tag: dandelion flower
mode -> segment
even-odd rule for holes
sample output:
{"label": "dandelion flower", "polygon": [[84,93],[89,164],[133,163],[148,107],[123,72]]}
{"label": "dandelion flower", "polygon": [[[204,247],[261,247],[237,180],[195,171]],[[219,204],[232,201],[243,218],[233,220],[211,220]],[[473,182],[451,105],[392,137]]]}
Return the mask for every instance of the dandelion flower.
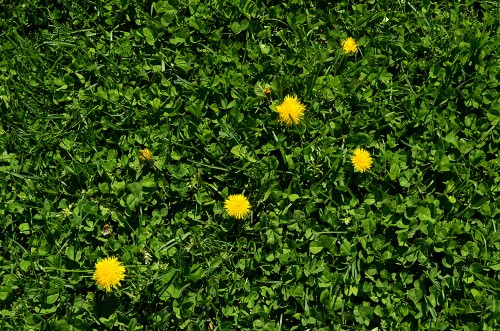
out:
{"label": "dandelion flower", "polygon": [[306,106],[301,103],[296,96],[292,96],[288,95],[285,98],[282,104],[277,106],[277,111],[279,114],[279,121],[289,126],[299,123],[304,114]]}
{"label": "dandelion flower", "polygon": [[355,169],[360,172],[365,172],[365,171],[370,169],[372,165],[372,159],[369,152],[366,150],[362,148],[356,148],[353,155],[351,159],[351,161]]}
{"label": "dandelion flower", "polygon": [[342,45],[343,49],[346,53],[353,53],[357,51],[357,45],[355,41],[352,37],[350,37],[342,41]]}
{"label": "dandelion flower", "polygon": [[272,92],[271,88],[269,87],[265,87],[264,90],[265,95],[270,95]]}
{"label": "dandelion flower", "polygon": [[224,203],[225,209],[228,214],[229,215],[238,219],[241,219],[247,216],[250,212],[251,205],[248,200],[245,196],[241,194],[233,195],[228,196]]}
{"label": "dandelion flower", "polygon": [[153,156],[149,149],[147,148],[140,150],[140,160],[144,162],[149,162],[153,160]]}
{"label": "dandelion flower", "polygon": [[107,292],[111,291],[111,287],[116,287],[120,285],[120,281],[124,279],[125,275],[125,267],[121,264],[115,256],[110,258],[106,258],[96,263],[95,267],[95,271],[93,277],[97,284],[104,288]]}

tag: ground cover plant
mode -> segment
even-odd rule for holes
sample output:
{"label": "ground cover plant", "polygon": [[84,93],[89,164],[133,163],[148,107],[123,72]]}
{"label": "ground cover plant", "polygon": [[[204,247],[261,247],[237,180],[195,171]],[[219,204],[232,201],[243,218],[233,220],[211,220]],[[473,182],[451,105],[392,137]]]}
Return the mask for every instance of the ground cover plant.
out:
{"label": "ground cover plant", "polygon": [[220,1],[181,0],[163,1],[61,1],[24,0],[1,2],[0,30],[0,330],[498,330],[500,326],[500,235],[497,229],[500,210],[500,127],[500,11],[497,1],[262,1],[242,0]]}

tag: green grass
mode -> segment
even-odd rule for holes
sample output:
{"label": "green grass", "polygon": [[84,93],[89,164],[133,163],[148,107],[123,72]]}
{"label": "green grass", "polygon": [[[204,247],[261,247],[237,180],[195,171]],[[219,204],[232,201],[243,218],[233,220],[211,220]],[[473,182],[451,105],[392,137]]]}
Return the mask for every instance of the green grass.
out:
{"label": "green grass", "polygon": [[[0,24],[0,330],[498,330],[500,326],[500,234],[498,228],[500,187],[500,8],[497,1],[328,1],[186,0],[160,1],[58,1],[21,0],[2,3]],[[95,264],[102,258],[116,256],[128,269],[120,287],[107,294],[92,278]],[[288,94],[297,96],[307,107],[303,121],[289,128],[279,123],[276,108]],[[251,216],[235,221],[224,212],[224,199],[231,194],[245,194],[252,205]],[[368,173],[355,172],[350,160],[357,146],[370,151],[374,162]],[[344,54],[340,41],[352,36],[360,47],[354,55]],[[155,162],[141,162],[139,151],[148,147]],[[111,225],[111,236],[100,235],[105,223]],[[263,93],[265,85],[273,90],[269,97]]]}

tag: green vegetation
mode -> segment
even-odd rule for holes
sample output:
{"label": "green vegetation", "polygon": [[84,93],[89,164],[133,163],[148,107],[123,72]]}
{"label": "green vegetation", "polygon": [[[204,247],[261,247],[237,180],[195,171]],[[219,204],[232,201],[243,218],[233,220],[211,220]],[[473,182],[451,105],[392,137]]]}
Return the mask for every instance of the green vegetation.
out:
{"label": "green vegetation", "polygon": [[[330,1],[212,0],[132,1],[126,0],[68,1],[21,0],[1,2],[0,22],[0,330],[500,330],[500,201],[500,8],[497,1]],[[115,256],[127,268],[122,284],[108,292],[93,279],[96,262]],[[287,95],[296,96],[307,108],[298,125],[283,125],[276,110]],[[226,197],[242,193],[251,203],[251,214],[241,219],[231,218],[223,208]],[[358,173],[350,161],[356,148],[366,149],[374,160],[369,170]],[[345,54],[341,41],[353,36],[359,50]]]}

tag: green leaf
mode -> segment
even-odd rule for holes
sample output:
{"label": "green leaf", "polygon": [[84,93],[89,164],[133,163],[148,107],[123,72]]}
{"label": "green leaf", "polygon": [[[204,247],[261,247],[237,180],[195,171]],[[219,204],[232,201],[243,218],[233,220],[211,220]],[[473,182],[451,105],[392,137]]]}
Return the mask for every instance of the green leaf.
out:
{"label": "green leaf", "polygon": [[132,210],[136,208],[140,203],[140,199],[135,196],[136,195],[131,194],[127,196],[126,205]]}
{"label": "green leaf", "polygon": [[321,243],[317,241],[312,241],[309,247],[310,252],[313,254],[317,254],[324,248],[322,244]]}
{"label": "green leaf", "polygon": [[142,187],[151,188],[155,188],[156,186],[156,182],[153,178],[147,177],[149,178],[145,178],[142,182]]}
{"label": "green leaf", "polygon": [[142,183],[136,182],[135,182],[127,185],[127,188],[136,198],[141,199],[142,195]]}
{"label": "green leaf", "polygon": [[344,256],[349,256],[351,253],[351,244],[345,238],[344,240],[340,247],[341,254]]}
{"label": "green leaf", "polygon": [[270,52],[271,48],[269,45],[265,44],[260,44],[259,47],[260,45],[260,49],[262,53],[263,54],[268,54]]}
{"label": "green leaf", "polygon": [[155,31],[147,27],[146,27],[142,29],[143,35],[145,36],[146,40],[146,42],[150,45],[154,45],[156,38],[156,33],[153,32]]}
{"label": "green leaf", "polygon": [[419,206],[416,211],[417,217],[419,217],[420,220],[429,220],[429,221],[433,220],[433,218],[431,214],[431,210],[427,207]]}
{"label": "green leaf", "polygon": [[237,34],[238,34],[247,29],[249,25],[249,22],[246,20],[244,20],[240,22],[234,22],[231,24],[231,28],[234,33]]}
{"label": "green leaf", "polygon": [[22,271],[26,272],[31,268],[32,264],[30,261],[28,261],[24,260],[20,262],[19,265]]}
{"label": "green leaf", "polygon": [[[394,181],[398,179],[400,174],[400,168],[398,163],[394,163],[392,164],[391,165],[389,175],[390,179]],[[400,185],[404,186],[403,184]]]}
{"label": "green leaf", "polygon": [[496,264],[488,266],[488,268],[493,269],[491,270],[499,271],[500,269],[500,263],[499,263],[497,264]]}
{"label": "green leaf", "polygon": [[177,161],[181,160],[181,156],[174,150],[172,148],[172,150],[170,154],[170,155],[172,159]]}
{"label": "green leaf", "polygon": [[57,300],[59,298],[59,294],[57,293],[49,295],[46,298],[45,302],[50,305],[54,304]]}
{"label": "green leaf", "polygon": [[65,250],[66,256],[70,259],[74,261],[79,261],[81,257],[81,251],[75,251],[75,248],[72,246],[68,246]]}
{"label": "green leaf", "polygon": [[19,229],[21,233],[26,234],[30,234],[30,225],[27,223],[22,223],[19,225]]}
{"label": "green leaf", "polygon": [[169,40],[170,42],[171,43],[175,45],[185,42],[186,40],[189,36],[190,35],[189,30],[188,28],[183,28],[175,34],[175,36]]}
{"label": "green leaf", "polygon": [[417,288],[413,288],[407,291],[407,293],[408,298],[410,298],[417,306],[423,296],[423,293],[421,289]]}
{"label": "green leaf", "polygon": [[12,291],[12,288],[9,286],[1,286],[0,289],[0,300],[5,301],[9,295]]}

